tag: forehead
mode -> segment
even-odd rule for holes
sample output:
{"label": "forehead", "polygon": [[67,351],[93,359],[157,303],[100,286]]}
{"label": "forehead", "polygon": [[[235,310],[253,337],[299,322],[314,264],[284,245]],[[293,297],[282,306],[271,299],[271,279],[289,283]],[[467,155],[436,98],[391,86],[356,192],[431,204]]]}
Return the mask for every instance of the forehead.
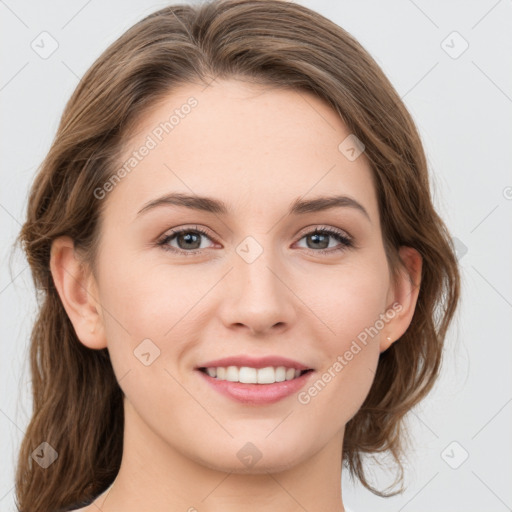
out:
{"label": "forehead", "polygon": [[343,149],[352,135],[337,113],[323,100],[309,92],[251,84],[237,80],[216,80],[210,85],[187,84],[176,89],[144,115],[127,141],[119,163],[128,171],[108,197],[110,201],[126,212],[138,211],[144,203],[164,193],[177,192],[217,197],[232,207],[234,215],[250,207],[256,212],[275,210],[279,207],[288,207],[295,199],[336,193],[357,196],[372,216],[378,213],[370,166],[363,152],[357,159],[349,159]]}

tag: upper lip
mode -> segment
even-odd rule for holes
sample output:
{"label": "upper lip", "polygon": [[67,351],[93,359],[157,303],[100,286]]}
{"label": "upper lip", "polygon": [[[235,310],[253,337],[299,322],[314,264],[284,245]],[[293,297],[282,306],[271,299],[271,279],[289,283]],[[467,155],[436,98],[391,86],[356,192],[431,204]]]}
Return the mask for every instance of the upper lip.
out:
{"label": "upper lip", "polygon": [[259,368],[283,366],[287,368],[294,368],[300,370],[307,370],[311,368],[294,360],[284,357],[271,355],[262,357],[253,357],[246,355],[241,355],[237,356],[227,357],[199,364],[195,369],[217,367],[226,367],[230,366]]}

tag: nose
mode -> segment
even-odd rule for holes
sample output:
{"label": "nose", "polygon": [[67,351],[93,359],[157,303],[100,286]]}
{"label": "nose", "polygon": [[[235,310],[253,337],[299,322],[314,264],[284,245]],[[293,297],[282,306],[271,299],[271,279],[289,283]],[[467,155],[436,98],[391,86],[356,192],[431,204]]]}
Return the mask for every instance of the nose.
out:
{"label": "nose", "polygon": [[273,257],[270,250],[264,250],[254,261],[248,260],[236,253],[233,258],[233,267],[226,277],[223,294],[218,313],[225,327],[232,330],[247,331],[253,335],[260,335],[270,334],[275,331],[281,332],[289,328],[295,320],[297,312],[297,299],[289,284],[290,278],[283,265]]}

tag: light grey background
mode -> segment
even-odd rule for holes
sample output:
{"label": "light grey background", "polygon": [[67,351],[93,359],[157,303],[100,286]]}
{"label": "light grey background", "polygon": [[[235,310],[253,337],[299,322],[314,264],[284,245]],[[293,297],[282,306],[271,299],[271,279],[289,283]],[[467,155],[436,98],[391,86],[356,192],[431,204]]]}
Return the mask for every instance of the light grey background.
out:
{"label": "light grey background", "polygon": [[[323,14],[353,34],[377,60],[409,108],[423,137],[432,175],[432,185],[436,206],[456,239],[463,282],[463,302],[448,339],[441,379],[433,392],[410,416],[413,447],[408,462],[408,491],[402,496],[386,499],[376,497],[344,476],[343,487],[345,505],[354,511],[499,512],[512,509],[512,345],[511,341],[512,313],[512,125],[512,76],[510,60],[512,53],[512,4],[510,0],[454,1],[399,0],[387,1],[307,1],[298,2]],[[25,2],[0,0],[1,73],[0,78],[1,134],[0,227],[1,231],[0,304],[1,326],[0,393],[0,511],[14,511],[14,466],[19,444],[31,412],[27,347],[36,304],[30,272],[22,254],[16,252],[9,267],[10,247],[23,222],[28,188],[53,138],[63,107],[84,72],[108,45],[135,22],[168,3],[138,0]],[[45,30],[59,43],[56,51],[45,60],[30,47]],[[389,483],[389,474],[375,470],[376,483]]]}

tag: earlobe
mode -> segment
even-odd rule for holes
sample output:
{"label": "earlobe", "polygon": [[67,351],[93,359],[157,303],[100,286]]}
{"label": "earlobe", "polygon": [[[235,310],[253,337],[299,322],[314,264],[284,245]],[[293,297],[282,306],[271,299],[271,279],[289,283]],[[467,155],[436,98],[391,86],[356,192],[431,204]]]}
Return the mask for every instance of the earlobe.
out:
{"label": "earlobe", "polygon": [[92,349],[101,349],[107,346],[102,323],[94,278],[86,266],[77,256],[73,241],[70,237],[64,236],[54,240],[51,247],[50,268],[55,285],[62,303],[80,341],[86,346]]}
{"label": "earlobe", "polygon": [[402,265],[397,279],[392,285],[390,296],[390,303],[393,304],[394,315],[387,325],[380,342],[380,351],[382,352],[386,350],[405,333],[411,322],[414,314],[420,289],[422,266],[422,258],[418,251],[410,247],[402,246],[399,250],[399,254]]}

